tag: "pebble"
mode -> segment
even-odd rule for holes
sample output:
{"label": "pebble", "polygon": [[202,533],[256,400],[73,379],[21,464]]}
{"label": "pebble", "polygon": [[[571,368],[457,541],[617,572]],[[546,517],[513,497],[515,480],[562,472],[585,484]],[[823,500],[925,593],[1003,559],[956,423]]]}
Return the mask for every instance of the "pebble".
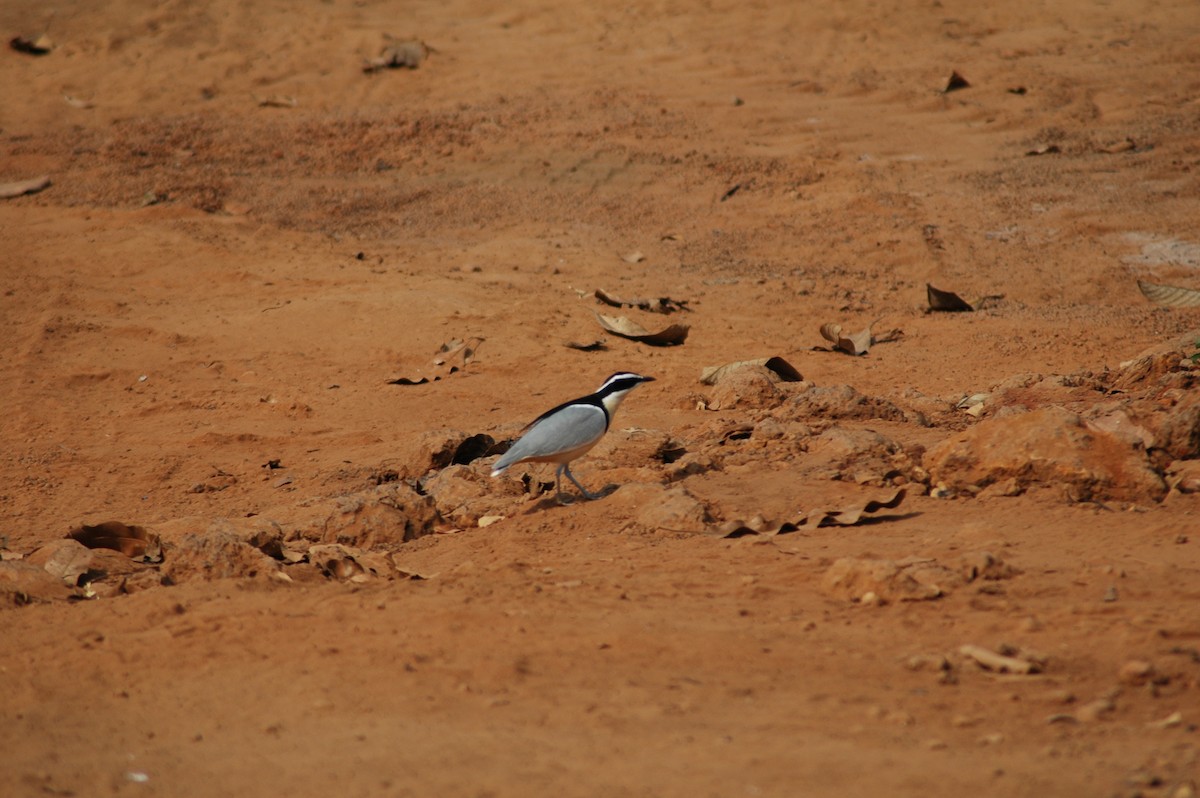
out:
{"label": "pebble", "polygon": [[1119,679],[1121,683],[1131,685],[1141,685],[1151,680],[1155,674],[1155,669],[1152,663],[1142,660],[1129,660],[1122,665],[1119,671]]}

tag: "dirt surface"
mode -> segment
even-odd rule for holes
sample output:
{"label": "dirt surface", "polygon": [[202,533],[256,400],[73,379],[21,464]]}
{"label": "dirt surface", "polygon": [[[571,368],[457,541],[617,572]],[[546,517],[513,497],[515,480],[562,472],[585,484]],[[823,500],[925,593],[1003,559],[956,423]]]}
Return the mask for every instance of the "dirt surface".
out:
{"label": "dirt surface", "polygon": [[[65,2],[48,25],[51,53],[0,55],[0,183],[50,175],[47,189],[0,201],[2,368],[0,595],[0,795],[22,795],[802,795],[1193,796],[1200,785],[1200,410],[1191,360],[1200,311],[1152,305],[1136,281],[1200,287],[1200,22],[1193,2],[1063,2],[960,8],[937,2],[631,4],[443,2]],[[493,480],[488,466],[526,421],[623,369],[657,378],[630,394],[605,440],[572,470],[603,499],[561,504],[545,491],[551,468],[520,466]],[[62,540],[71,530],[114,520],[145,530],[126,555]],[[657,348],[602,332],[594,314],[623,315],[651,331],[688,324],[684,344]],[[36,38],[48,24],[44,4],[17,0],[0,5],[3,35]],[[860,357],[818,349],[826,322],[885,338]],[[755,365],[702,385],[706,367],[776,356],[795,367],[799,383]],[[927,313],[926,283],[986,303],[973,313]],[[851,525],[818,526],[824,512],[896,495],[904,497]],[[594,291],[683,304],[672,314],[600,305]],[[424,42],[401,51],[416,67],[364,71],[389,40]],[[474,356],[440,348],[469,340]],[[955,71],[970,85],[944,92]]]}

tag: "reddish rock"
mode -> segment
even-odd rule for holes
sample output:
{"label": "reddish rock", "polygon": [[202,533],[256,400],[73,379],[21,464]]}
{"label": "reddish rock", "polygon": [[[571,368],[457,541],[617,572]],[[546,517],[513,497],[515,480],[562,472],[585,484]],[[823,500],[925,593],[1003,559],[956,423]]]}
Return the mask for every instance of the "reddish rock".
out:
{"label": "reddish rock", "polygon": [[1056,406],[985,421],[929,450],[923,462],[933,482],[958,493],[973,495],[993,485],[1003,486],[1006,496],[1037,486],[1064,488],[1073,500],[1160,501],[1166,493],[1166,484],[1149,465],[1145,452],[1104,431],[1090,428],[1077,415]]}

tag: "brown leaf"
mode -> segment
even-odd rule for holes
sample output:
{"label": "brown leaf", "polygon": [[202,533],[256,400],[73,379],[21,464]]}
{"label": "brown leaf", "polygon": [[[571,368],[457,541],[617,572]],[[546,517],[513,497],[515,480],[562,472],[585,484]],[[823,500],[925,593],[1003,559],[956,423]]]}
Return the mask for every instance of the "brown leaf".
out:
{"label": "brown leaf", "polygon": [[686,325],[674,324],[656,333],[650,333],[639,325],[624,317],[596,314],[597,320],[605,330],[615,335],[632,340],[638,341],[653,346],[669,346],[680,345],[686,340],[690,327]]}
{"label": "brown leaf", "polygon": [[940,290],[927,283],[927,293],[929,308],[932,311],[957,312],[973,312],[976,308],[953,292]]}
{"label": "brown leaf", "polygon": [[599,301],[614,307],[636,307],[646,311],[667,314],[678,311],[689,310],[687,300],[674,300],[668,297],[664,297],[656,299],[641,298],[633,299],[621,299],[601,289],[596,289],[594,295]]}
{"label": "brown leaf", "polygon": [[598,351],[607,349],[607,345],[604,339],[597,339],[587,342],[569,341],[565,342],[564,346],[581,351]]}
{"label": "brown leaf", "polygon": [[953,71],[948,81],[946,86],[943,90],[943,93],[948,93],[952,91],[968,88],[972,85],[957,71]]}
{"label": "brown leaf", "polygon": [[53,576],[72,586],[78,585],[80,577],[90,569],[93,556],[86,546],[74,540],[64,539],[50,542],[30,553],[27,562],[40,567]]}
{"label": "brown leaf", "polygon": [[906,489],[900,488],[895,491],[892,496],[882,500],[870,500],[861,505],[853,506],[839,510],[824,511],[815,526],[819,527],[836,526],[852,526],[858,524],[864,516],[873,514],[882,509],[893,509],[899,506],[906,495]]}
{"label": "brown leaf", "polygon": [[257,104],[262,107],[295,108],[298,104],[297,100],[294,96],[277,94],[264,97],[255,97]]}
{"label": "brown leaf", "polygon": [[416,69],[434,50],[420,40],[399,41],[387,36],[388,42],[383,48],[379,56],[365,61],[363,65],[363,71],[369,73],[389,68],[401,68]]}
{"label": "brown leaf", "polygon": [[1099,152],[1107,154],[1117,154],[1134,150],[1137,146],[1136,142],[1131,138],[1127,138],[1122,141],[1106,146],[1102,146],[1097,148]]}
{"label": "brown leaf", "polygon": [[419,385],[441,380],[461,371],[474,360],[478,347],[485,339],[481,337],[474,337],[464,341],[460,339],[453,339],[440,347],[438,356],[433,359],[433,366],[429,375],[403,376],[387,380],[385,384],[402,385]]}
{"label": "brown leaf", "polygon": [[789,363],[781,357],[775,356],[768,358],[734,362],[719,366],[706,368],[702,373],[700,380],[702,384],[715,385],[734,371],[749,366],[763,366],[778,376],[780,381],[789,382],[803,381],[802,375]]}
{"label": "brown leaf", "polygon": [[856,356],[865,354],[869,351],[872,341],[871,330],[870,326],[854,334],[844,335],[840,325],[833,323],[826,323],[820,327],[821,336],[832,343],[834,350]]}
{"label": "brown leaf", "polygon": [[363,551],[357,548],[335,543],[330,544],[317,544],[308,548],[307,559],[324,574],[329,577],[357,582],[365,582],[375,577],[391,579],[394,575],[395,568],[388,556],[381,553]]}
{"label": "brown leaf", "polygon": [[54,44],[44,32],[35,38],[31,39],[19,36],[14,37],[9,43],[12,50],[23,53],[33,55],[46,55],[54,49]]}
{"label": "brown leaf", "polygon": [[18,197],[23,195],[36,193],[51,185],[51,181],[50,176],[46,175],[31,179],[0,184],[0,197],[5,199]]}
{"label": "brown leaf", "polygon": [[1166,285],[1155,284],[1139,280],[1137,285],[1146,298],[1155,303],[1163,306],[1183,308],[1200,307],[1200,290]]}
{"label": "brown leaf", "polygon": [[802,512],[790,519],[782,521],[768,521],[757,516],[749,521],[730,521],[707,529],[704,534],[715,537],[728,538],[756,535],[771,536],[796,531],[806,526],[814,528],[833,526],[854,526],[881,510],[899,507],[906,495],[906,490],[900,487],[890,496],[881,500],[870,500],[862,504],[835,510],[819,510],[806,513]]}
{"label": "brown leaf", "polygon": [[736,538],[753,535],[758,535],[766,537],[797,531],[806,519],[800,518],[800,525],[793,521],[769,521],[757,516],[749,521],[738,520],[725,522],[704,532],[707,535],[720,538]]}
{"label": "brown leaf", "polygon": [[93,526],[83,525],[69,533],[67,537],[77,541],[90,549],[104,548],[117,551],[128,557],[156,562],[162,559],[161,543],[158,536],[147,531],[144,527],[126,524],[116,521],[110,521]]}

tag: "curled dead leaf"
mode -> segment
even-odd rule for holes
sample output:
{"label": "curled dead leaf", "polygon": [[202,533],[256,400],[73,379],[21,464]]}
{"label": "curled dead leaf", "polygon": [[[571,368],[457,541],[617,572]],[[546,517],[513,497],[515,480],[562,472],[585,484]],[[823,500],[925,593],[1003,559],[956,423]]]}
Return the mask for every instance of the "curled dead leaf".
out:
{"label": "curled dead leaf", "polygon": [[294,108],[298,105],[298,101],[294,96],[277,94],[265,97],[254,97],[258,106],[263,107]]}
{"label": "curled dead leaf", "polygon": [[[835,323],[827,323],[821,326],[820,330],[821,336],[833,344],[832,351],[841,351],[851,355],[857,356],[866,354],[872,345],[879,343],[893,342],[903,337],[903,330],[893,329],[879,336],[873,335],[871,329],[874,322],[865,329],[853,334],[844,334],[841,326]],[[824,350],[823,346],[813,348]]]}
{"label": "curled dead leaf", "polygon": [[1097,147],[1099,152],[1107,154],[1117,154],[1132,151],[1137,148],[1136,142],[1131,138],[1127,138],[1123,140],[1110,145]]}
{"label": "curled dead leaf", "polygon": [[402,385],[419,385],[441,380],[465,369],[474,359],[478,348],[485,339],[481,337],[473,337],[464,341],[460,339],[453,339],[440,347],[438,356],[434,358],[431,374],[416,376],[403,376],[387,380],[385,384]]}
{"label": "curled dead leaf", "polygon": [[1200,290],[1167,285],[1155,284],[1139,280],[1138,287],[1146,298],[1157,304],[1169,307],[1185,308],[1200,307]]}
{"label": "curled dead leaf", "polygon": [[961,74],[953,70],[943,91],[943,94],[962,89],[969,88],[971,85]]}
{"label": "curled dead leaf", "polygon": [[53,50],[55,46],[51,39],[44,33],[32,38],[26,38],[21,36],[17,36],[11,39],[9,43],[11,48],[15,51],[31,55],[44,55],[49,53]]}
{"label": "curled dead leaf", "polygon": [[401,41],[389,36],[385,36],[386,42],[379,56],[365,61],[362,68],[364,73],[371,73],[385,69],[403,68],[414,69],[418,68],[428,55],[436,51],[421,40],[407,40]]}
{"label": "curled dead leaf", "polygon": [[625,317],[596,314],[597,319],[602,328],[617,336],[641,342],[653,346],[673,346],[683,344],[687,337],[690,327],[686,325],[678,324],[672,325],[656,333],[651,333],[641,326]]}
{"label": "curled dead leaf", "polygon": [[881,510],[898,508],[906,496],[906,489],[899,488],[886,498],[870,501],[840,509],[802,512],[789,519],[781,521],[769,521],[757,516],[749,521],[734,520],[706,529],[705,534],[713,537],[733,538],[751,535],[773,536],[796,531],[804,527],[816,528],[834,526],[852,526],[873,518]]}
{"label": "curled dead leaf", "polygon": [[927,283],[928,312],[936,311],[949,312],[970,312],[984,309],[991,307],[1004,298],[1004,294],[996,294],[986,295],[971,301],[964,300],[956,293],[938,289]]}
{"label": "curled dead leaf", "polygon": [[656,299],[641,298],[631,299],[618,298],[602,289],[596,289],[594,293],[595,298],[605,304],[615,307],[635,307],[646,311],[667,314],[684,310],[691,310],[687,306],[688,300],[675,300],[668,297],[663,297]]}
{"label": "curled dead leaf", "polygon": [[109,549],[117,551],[130,558],[141,559],[148,562],[158,562],[162,560],[161,542],[157,536],[138,525],[129,525],[116,521],[110,521],[95,525],[82,525],[65,536],[74,540],[91,549]]}
{"label": "curled dead leaf", "polygon": [[968,644],[959,648],[960,654],[974,661],[981,667],[987,670],[1003,673],[1009,673],[1025,675],[1039,673],[1042,669],[1042,664],[1032,658],[1013,656],[992,651],[980,646]]}
{"label": "curled dead leaf", "polygon": [[955,293],[938,289],[927,283],[927,294],[929,309],[933,311],[954,312],[971,312],[975,310],[974,306]]}
{"label": "curled dead leaf", "polygon": [[780,381],[789,382],[803,381],[802,375],[789,363],[781,357],[774,356],[769,358],[732,362],[721,366],[709,367],[702,372],[700,382],[709,385],[715,385],[731,373],[739,369],[752,366],[763,366],[776,375]]}
{"label": "curled dead leaf", "polygon": [[588,342],[569,341],[565,342],[564,346],[581,351],[599,351],[607,349],[607,345],[604,339],[596,339]]}
{"label": "curled dead leaf", "polygon": [[23,195],[36,193],[51,185],[51,178],[47,175],[21,181],[17,181],[0,184],[0,197],[5,199],[18,197]]}

